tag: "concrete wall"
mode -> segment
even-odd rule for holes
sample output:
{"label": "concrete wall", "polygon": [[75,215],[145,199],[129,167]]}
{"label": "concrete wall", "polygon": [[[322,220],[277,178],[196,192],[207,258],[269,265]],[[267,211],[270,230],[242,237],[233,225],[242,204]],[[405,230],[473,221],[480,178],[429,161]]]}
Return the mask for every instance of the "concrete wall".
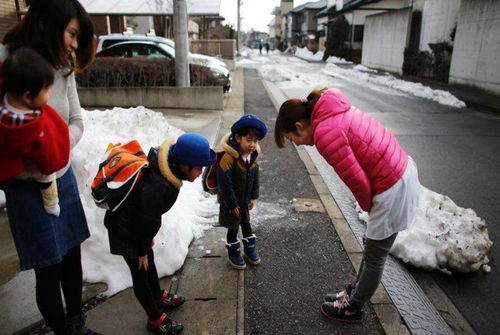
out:
{"label": "concrete wall", "polygon": [[450,71],[449,81],[455,83],[469,84],[478,86],[495,92],[500,93],[500,1],[496,0],[462,0],[458,18],[458,22]]}
{"label": "concrete wall", "polygon": [[431,51],[428,45],[430,43],[442,42],[447,41],[451,41],[450,34],[455,26],[457,25],[458,14],[460,7],[461,0],[427,0],[424,4],[422,15],[422,24],[419,49],[423,51]]}
{"label": "concrete wall", "polygon": [[402,67],[404,59],[404,50],[406,47],[410,31],[411,9],[409,8],[370,16],[366,18],[363,40],[362,64],[366,66],[393,72],[402,73]]}
{"label": "concrete wall", "polygon": [[78,93],[81,105],[85,107],[107,107],[111,106],[122,107],[127,107],[144,106],[148,108],[168,108],[191,109],[223,110],[223,92],[222,87],[160,87],[138,88],[133,87],[127,88],[112,88],[100,87],[98,88],[78,88]]}

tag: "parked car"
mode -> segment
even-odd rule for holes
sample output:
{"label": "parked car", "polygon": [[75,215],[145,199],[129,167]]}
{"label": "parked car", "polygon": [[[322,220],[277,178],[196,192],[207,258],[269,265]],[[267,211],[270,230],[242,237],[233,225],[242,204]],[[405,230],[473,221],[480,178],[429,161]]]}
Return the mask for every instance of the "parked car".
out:
{"label": "parked car", "polygon": [[[175,60],[175,49],[167,44],[151,41],[144,41],[139,40],[135,41],[117,42],[106,48],[102,49],[96,53],[96,57],[110,57],[133,58],[139,57],[146,58],[167,58]],[[219,66],[216,64],[201,64],[190,59],[190,63],[202,66],[207,67],[212,75],[216,78],[216,82],[223,87],[224,92],[229,92],[231,85],[230,71],[227,68]]]}
{"label": "parked car", "polygon": [[[175,49],[175,43],[171,40],[163,37],[147,35],[143,34],[116,34],[103,35],[99,36],[99,42],[97,46],[97,53],[101,50],[117,43],[128,41],[147,41],[161,43],[165,44],[174,49]],[[227,69],[226,63],[220,59],[206,55],[193,53],[189,52],[190,63],[208,66],[219,66]]]}

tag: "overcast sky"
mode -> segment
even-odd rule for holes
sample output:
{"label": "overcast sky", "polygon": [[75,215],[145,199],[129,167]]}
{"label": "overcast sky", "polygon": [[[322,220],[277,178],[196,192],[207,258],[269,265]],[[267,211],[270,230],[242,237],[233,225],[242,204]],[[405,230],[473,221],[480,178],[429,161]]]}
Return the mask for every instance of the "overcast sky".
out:
{"label": "overcast sky", "polygon": [[[274,7],[279,6],[281,0],[242,0],[243,3],[240,10],[240,14],[242,18],[241,27],[242,31],[247,31],[254,27],[254,30],[268,32],[268,28],[267,26],[273,17],[271,13]],[[237,12],[237,0],[221,0],[221,15],[226,18],[225,22],[233,25],[236,30]],[[294,7],[295,7],[312,0],[294,0]]]}

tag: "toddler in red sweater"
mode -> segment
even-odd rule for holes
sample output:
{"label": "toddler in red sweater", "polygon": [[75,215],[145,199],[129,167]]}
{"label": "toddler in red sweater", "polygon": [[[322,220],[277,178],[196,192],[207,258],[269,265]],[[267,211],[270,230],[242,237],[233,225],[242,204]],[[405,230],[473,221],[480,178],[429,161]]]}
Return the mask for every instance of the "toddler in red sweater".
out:
{"label": "toddler in red sweater", "polygon": [[58,216],[60,212],[56,180],[56,172],[66,166],[69,161],[70,143],[68,126],[53,108],[47,105],[50,96],[50,92],[54,79],[54,73],[52,68],[43,57],[30,48],[21,48],[10,54],[1,67],[2,87],[3,96],[0,101],[0,167],[0,181],[4,181],[21,175],[27,167],[34,164],[39,173],[35,179],[39,183],[44,207],[47,213]]}

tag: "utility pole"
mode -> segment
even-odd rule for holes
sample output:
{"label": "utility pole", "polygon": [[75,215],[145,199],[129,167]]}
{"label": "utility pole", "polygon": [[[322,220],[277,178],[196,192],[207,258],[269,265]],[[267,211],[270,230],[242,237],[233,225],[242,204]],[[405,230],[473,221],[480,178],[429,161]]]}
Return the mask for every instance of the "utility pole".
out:
{"label": "utility pole", "polygon": [[236,46],[237,54],[239,57],[240,53],[240,49],[239,51],[240,45],[240,23],[241,19],[240,16],[240,12],[241,0],[236,0],[237,2],[237,27]]}
{"label": "utility pole", "polygon": [[188,52],[188,24],[187,5],[186,0],[174,0],[173,12],[174,26],[175,56],[175,69],[176,87],[189,87],[190,85],[189,65]]}

